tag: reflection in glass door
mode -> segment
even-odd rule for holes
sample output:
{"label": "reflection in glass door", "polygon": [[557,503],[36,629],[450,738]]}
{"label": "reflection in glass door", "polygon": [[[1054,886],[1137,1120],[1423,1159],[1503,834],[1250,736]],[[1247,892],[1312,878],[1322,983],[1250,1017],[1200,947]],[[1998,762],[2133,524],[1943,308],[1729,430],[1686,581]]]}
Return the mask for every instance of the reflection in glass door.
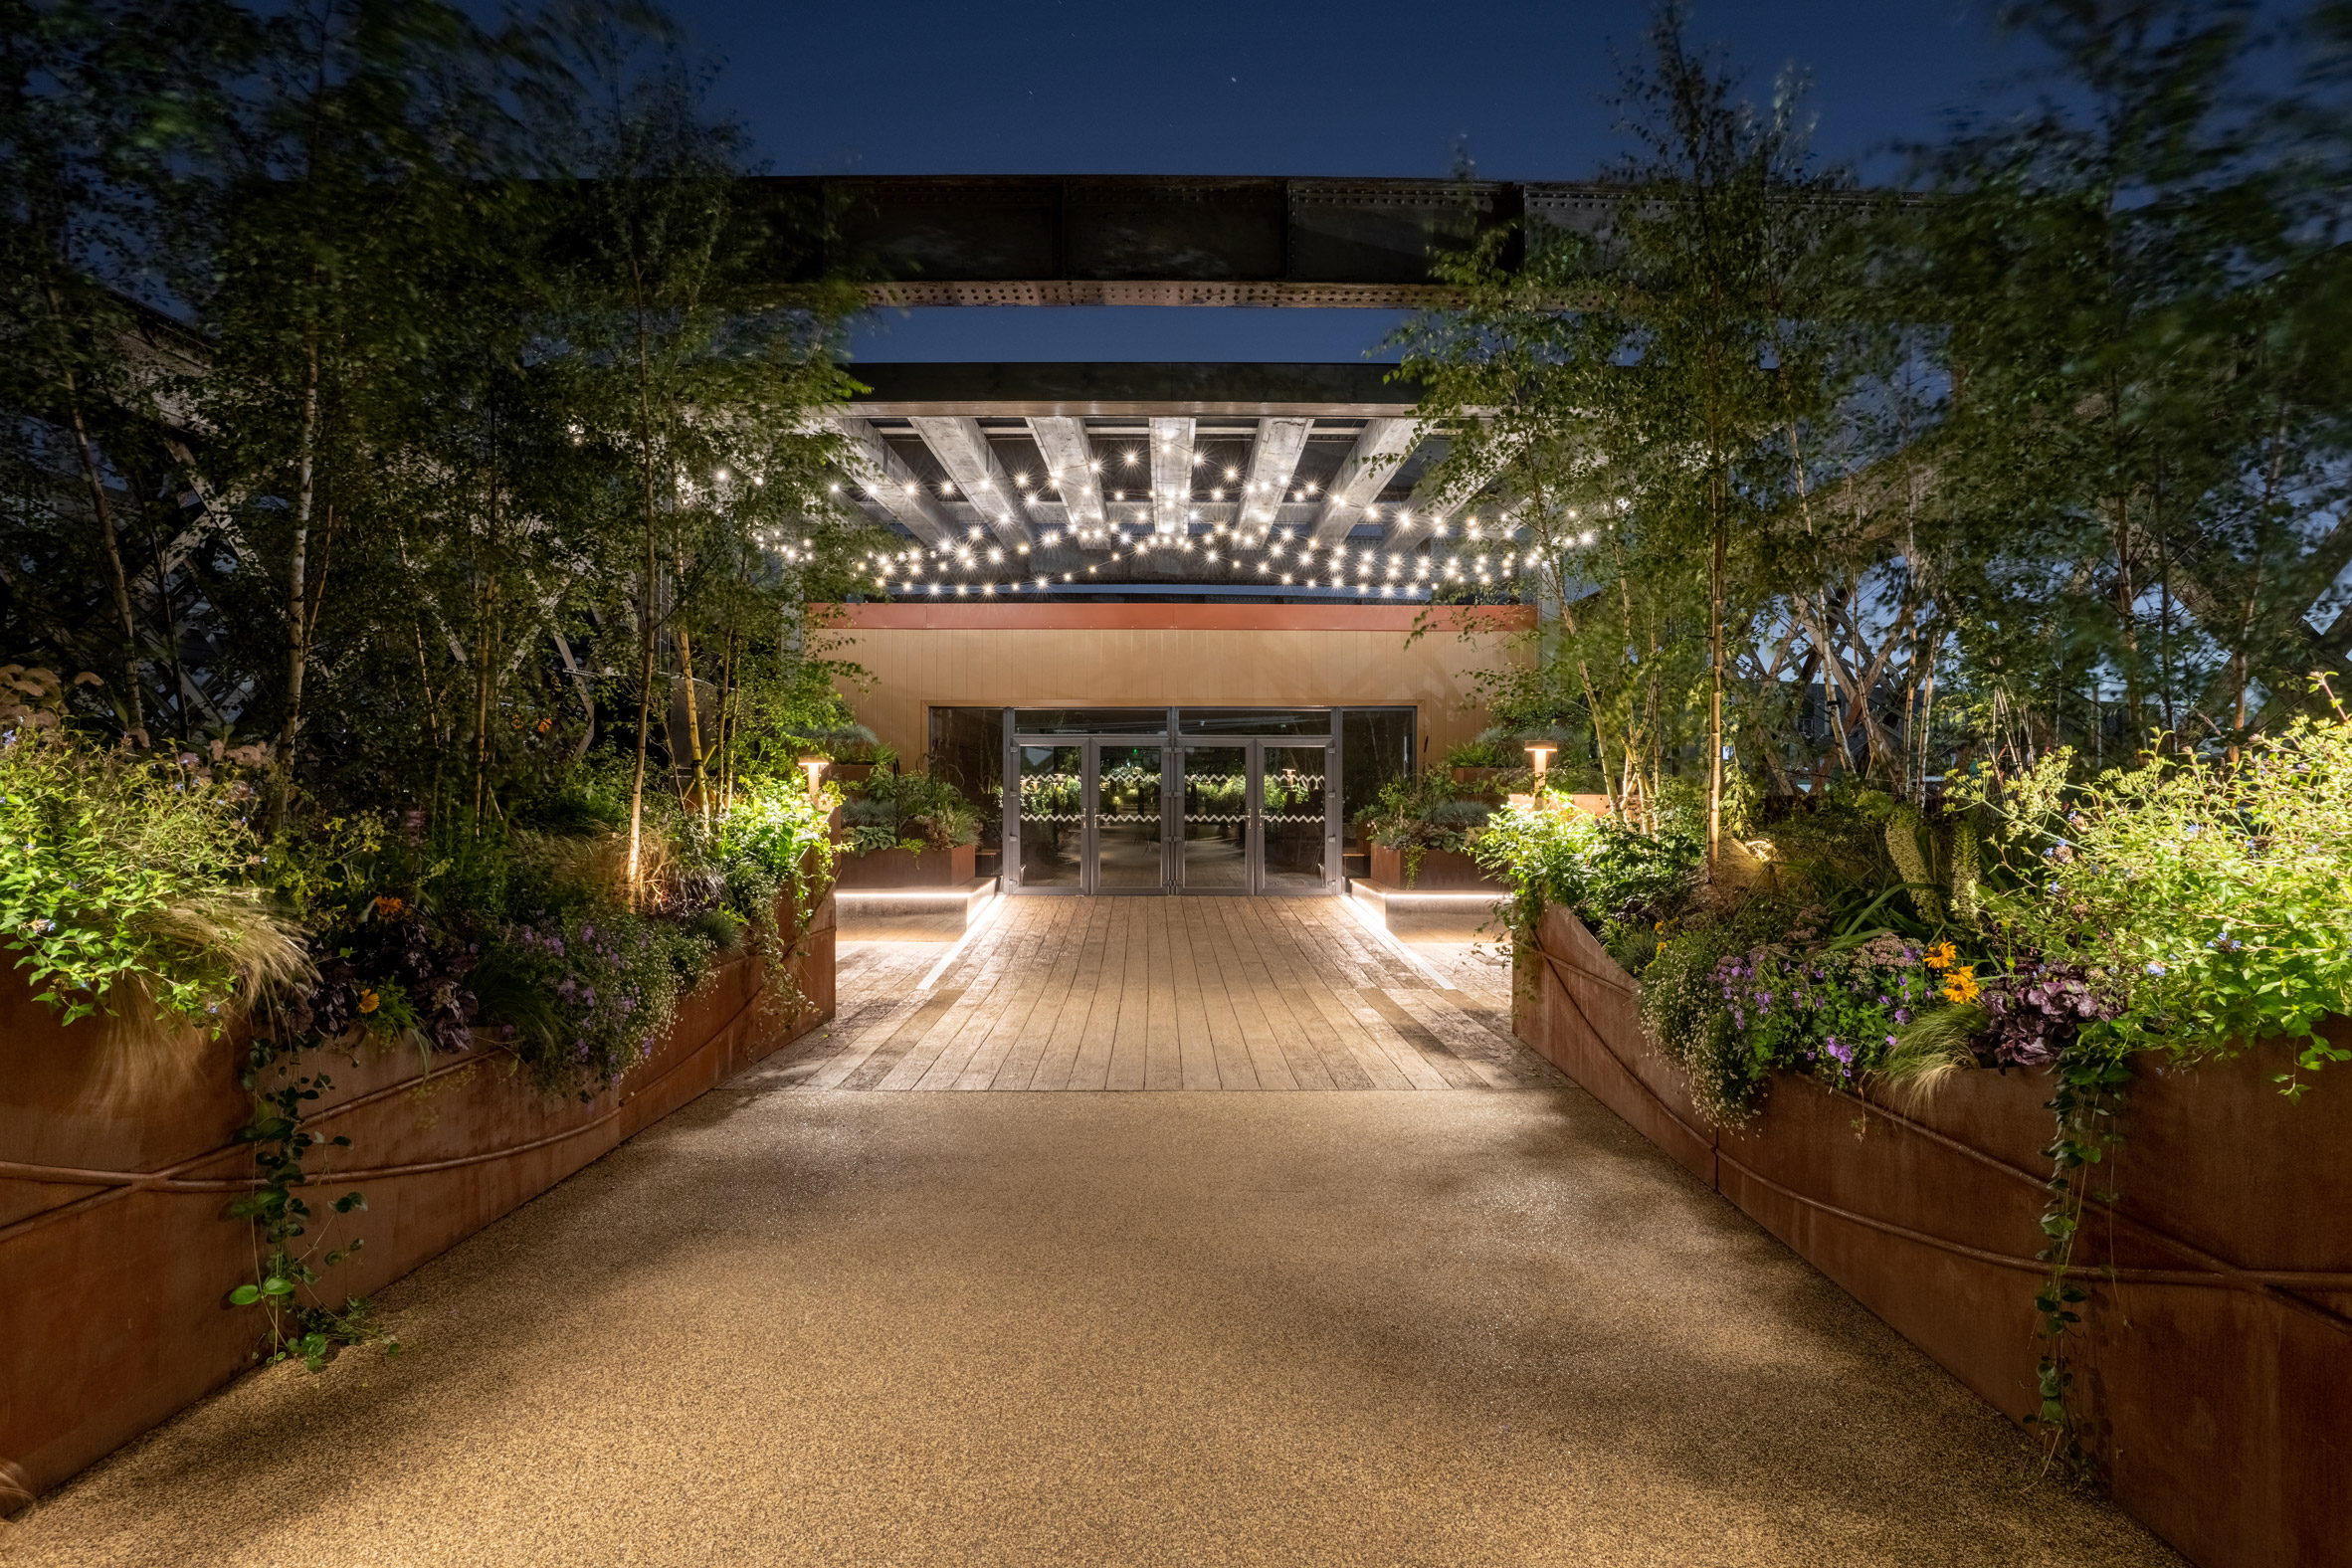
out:
{"label": "reflection in glass door", "polygon": [[1084,829],[1084,746],[1024,744],[1018,747],[1018,813],[1019,882],[1026,887],[1079,888],[1082,878]]}
{"label": "reflection in glass door", "polygon": [[1249,746],[1184,746],[1180,880],[1185,890],[1249,891]]}
{"label": "reflection in glass door", "polygon": [[1258,890],[1267,893],[1322,893],[1330,883],[1327,838],[1329,829],[1326,786],[1327,746],[1296,746],[1263,742],[1258,747],[1259,814],[1263,862]]}
{"label": "reflection in glass door", "polygon": [[1095,741],[1094,844],[1095,875],[1091,891],[1161,891],[1166,882],[1162,781],[1164,749],[1161,745]]}
{"label": "reflection in glass door", "polygon": [[1011,886],[1026,891],[1074,893],[1328,894],[1338,890],[1339,851],[1334,747],[1321,738],[1222,735],[1183,742],[1170,733],[1071,735],[1016,734],[1007,765],[1006,830]]}

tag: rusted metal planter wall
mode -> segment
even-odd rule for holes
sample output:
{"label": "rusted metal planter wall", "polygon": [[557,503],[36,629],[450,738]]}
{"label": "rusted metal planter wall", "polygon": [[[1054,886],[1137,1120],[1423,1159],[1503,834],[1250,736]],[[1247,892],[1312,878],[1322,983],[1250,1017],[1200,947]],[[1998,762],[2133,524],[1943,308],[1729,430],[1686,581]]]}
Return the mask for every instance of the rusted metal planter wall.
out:
{"label": "rusted metal planter wall", "polygon": [[[66,1031],[13,974],[0,981],[0,1458],[8,1484],[38,1495],[250,1367],[262,1322],[257,1309],[228,1306],[227,1293],[254,1275],[251,1228],[224,1216],[253,1170],[251,1151],[230,1141],[251,1114],[229,1043],[194,1052],[184,1075],[110,1080],[87,1022]],[[369,1294],[541,1193],[738,1070],[831,1018],[835,1006],[832,902],[819,908],[794,973],[811,1006],[788,1020],[760,1007],[761,969],[747,957],[723,965],[704,992],[685,1002],[670,1036],[614,1089],[587,1103],[548,1094],[514,1073],[512,1059],[490,1048],[425,1061],[412,1052],[304,1055],[299,1071],[327,1074],[333,1085],[312,1110],[312,1128],[353,1143],[314,1160],[313,1210],[354,1186],[364,1192],[368,1211],[335,1221],[335,1238],[364,1237],[365,1250],[330,1274],[335,1289]]]}
{"label": "rusted metal planter wall", "polygon": [[[2128,1091],[2120,1156],[2098,1179],[2120,1196],[2084,1221],[2083,1322],[2074,1335],[2075,1390],[2118,1502],[2206,1568],[2352,1564],[2352,1087],[2339,1069],[2316,1075],[2299,1104],[2276,1091],[2288,1053],[2271,1046],[2187,1073],[2141,1072]],[[1734,1133],[1708,1128],[1693,1107],[1679,1070],[1649,1048],[1638,1026],[1635,984],[1573,916],[1555,908],[1545,913],[1538,952],[1521,954],[1513,1017],[1517,1034],[1620,1115],[2014,1420],[2036,1407],[2035,1297],[2051,1125],[2047,1074],[1973,1072],[1951,1079],[1923,1106],[1900,1109],[1783,1075],[1770,1086],[1761,1115]]]}
{"label": "rusted metal planter wall", "polygon": [[1369,851],[1371,880],[1396,887],[1492,890],[1499,896],[1503,891],[1470,856],[1433,849],[1424,853],[1412,881],[1407,881],[1403,851],[1373,844]]}
{"label": "rusted metal planter wall", "polygon": [[923,886],[961,886],[971,882],[976,875],[977,846],[965,845],[943,850],[927,849],[915,853],[899,848],[859,854],[839,854],[835,864],[837,885],[844,888]]}

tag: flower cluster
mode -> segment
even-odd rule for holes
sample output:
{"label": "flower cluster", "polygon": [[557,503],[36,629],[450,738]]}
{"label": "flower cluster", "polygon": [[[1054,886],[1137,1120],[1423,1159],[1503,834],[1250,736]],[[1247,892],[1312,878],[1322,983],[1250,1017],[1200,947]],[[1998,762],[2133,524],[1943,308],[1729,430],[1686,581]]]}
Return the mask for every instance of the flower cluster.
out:
{"label": "flower cluster", "polygon": [[647,1054],[673,1022],[678,1002],[708,970],[713,947],[708,937],[670,921],[645,919],[616,909],[585,907],[561,913],[546,912],[506,925],[476,977],[489,1016],[501,1020],[498,1033],[544,1082],[588,1092],[610,1086]]}
{"label": "flower cluster", "polygon": [[466,1050],[481,1008],[468,980],[479,958],[479,942],[467,942],[429,925],[396,898],[378,898],[369,908],[388,917],[364,919],[353,928],[321,938],[316,981],[305,994],[280,1005],[274,1021],[279,1031],[296,1037],[314,1033],[328,1040],[342,1038],[361,1025],[386,1036],[415,1032],[441,1051]]}
{"label": "flower cluster", "polygon": [[1757,1080],[1774,1068],[1808,1073],[1834,1086],[1848,1085],[1878,1063],[1916,1010],[1934,999],[1937,969],[1948,969],[1954,960],[1947,952],[1931,967],[1919,945],[1883,934],[1856,947],[1836,948],[1768,944],[1722,958],[1712,976],[1737,1040]]}

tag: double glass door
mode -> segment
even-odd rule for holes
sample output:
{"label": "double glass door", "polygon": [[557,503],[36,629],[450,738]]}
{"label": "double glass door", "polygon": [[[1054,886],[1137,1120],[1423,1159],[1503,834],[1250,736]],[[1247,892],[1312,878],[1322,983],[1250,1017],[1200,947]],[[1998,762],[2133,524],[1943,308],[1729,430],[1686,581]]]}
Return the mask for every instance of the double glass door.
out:
{"label": "double glass door", "polygon": [[1018,847],[1007,859],[1019,890],[1096,893],[1325,893],[1337,890],[1338,829],[1327,742],[1263,739],[1170,742],[1165,735],[1016,738],[1008,816]]}

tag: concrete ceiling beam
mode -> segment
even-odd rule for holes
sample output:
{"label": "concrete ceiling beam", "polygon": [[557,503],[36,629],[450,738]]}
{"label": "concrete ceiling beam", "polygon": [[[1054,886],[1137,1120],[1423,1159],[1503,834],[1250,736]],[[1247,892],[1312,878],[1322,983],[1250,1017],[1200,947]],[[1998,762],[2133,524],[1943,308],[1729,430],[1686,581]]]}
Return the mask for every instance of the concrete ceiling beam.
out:
{"label": "concrete ceiling beam", "polygon": [[1261,420],[1253,447],[1243,494],[1243,505],[1238,521],[1263,534],[1278,521],[1278,512],[1294,477],[1314,422],[1313,417],[1276,417]]}
{"label": "concrete ceiling beam", "polygon": [[868,510],[882,509],[925,544],[936,546],[950,542],[955,532],[951,521],[909,467],[866,419],[842,415],[834,421],[849,445],[851,477],[869,498]]}
{"label": "concrete ceiling beam", "polygon": [[1150,420],[1152,445],[1149,460],[1152,486],[1151,508],[1155,531],[1163,533],[1186,532],[1191,499],[1196,420],[1189,417],[1156,417]]}
{"label": "concrete ceiling beam", "polygon": [[1400,418],[1368,420],[1328,487],[1312,534],[1318,541],[1342,538],[1356,525],[1421,436],[1421,426],[1417,420]]}
{"label": "concrete ceiling beam", "polygon": [[1034,543],[1023,497],[998,461],[976,418],[968,417],[918,417],[909,422],[955,484],[1003,543],[1014,547]]}
{"label": "concrete ceiling beam", "polygon": [[1094,535],[1077,541],[1084,549],[1108,549],[1107,522],[1098,467],[1082,419],[1040,416],[1026,419],[1048,471],[1048,481],[1063,501],[1069,527]]}

